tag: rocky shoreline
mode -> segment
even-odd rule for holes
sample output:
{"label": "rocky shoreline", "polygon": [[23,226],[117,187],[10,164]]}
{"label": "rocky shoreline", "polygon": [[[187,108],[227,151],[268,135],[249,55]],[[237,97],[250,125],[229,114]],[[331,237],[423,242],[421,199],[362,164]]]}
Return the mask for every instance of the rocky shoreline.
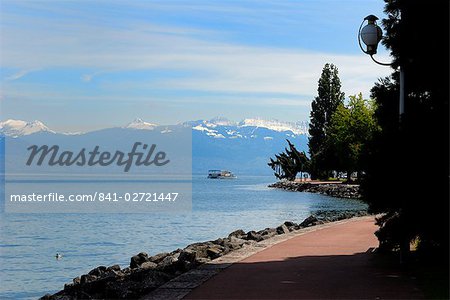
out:
{"label": "rocky shoreline", "polygon": [[352,184],[336,183],[332,182],[328,183],[298,182],[290,181],[280,181],[273,184],[270,184],[269,187],[282,189],[290,191],[317,193],[334,197],[352,199],[361,199],[360,188],[358,184]]}
{"label": "rocky shoreline", "polygon": [[189,245],[183,249],[178,249],[169,253],[161,253],[151,256],[144,252],[131,257],[129,267],[122,268],[118,265],[97,267],[87,273],[73,279],[72,283],[65,284],[64,289],[52,295],[48,294],[39,299],[45,300],[90,299],[136,299],[153,291],[175,277],[231,252],[240,249],[248,245],[253,245],[276,236],[281,235],[307,227],[350,218],[367,215],[367,211],[345,211],[318,211],[299,224],[287,221],[275,228],[266,228],[262,230],[245,232],[241,229],[231,232],[227,237],[205,242],[196,243]]}

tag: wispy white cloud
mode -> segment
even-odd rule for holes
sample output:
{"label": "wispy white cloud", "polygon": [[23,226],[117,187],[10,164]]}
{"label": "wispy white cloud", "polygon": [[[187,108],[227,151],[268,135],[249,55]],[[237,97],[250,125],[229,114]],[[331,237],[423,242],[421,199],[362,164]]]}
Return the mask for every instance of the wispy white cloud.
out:
{"label": "wispy white cloud", "polygon": [[325,63],[329,62],[333,63],[339,67],[343,88],[347,94],[354,94],[360,92],[367,94],[378,77],[390,74],[390,70],[373,64],[365,55],[339,55],[327,53],[313,53],[271,48],[240,47],[229,45],[225,45],[212,51],[197,55],[181,53],[175,53],[165,58],[167,62],[166,67],[174,69],[184,69],[195,71],[192,76],[179,78],[170,78],[154,79],[150,81],[126,81],[119,83],[106,84],[108,89],[116,90],[175,89],[221,93],[237,92],[244,93],[280,93],[294,95],[312,95],[316,94],[318,78]]}
{"label": "wispy white cloud", "polygon": [[21,70],[11,75],[6,77],[6,80],[10,81],[14,81],[19,79],[23,77],[32,72],[37,71],[36,69],[30,69],[26,70]]}
{"label": "wispy white cloud", "polygon": [[[192,103],[243,103],[255,106],[268,106],[305,107],[305,112],[316,92],[317,81],[324,64],[330,61],[339,67],[343,88],[347,95],[363,92],[366,97],[376,78],[390,74],[391,69],[376,65],[363,53],[354,55],[323,51],[319,52],[297,48],[287,48],[274,44],[270,46],[245,44],[229,38],[228,29],[187,27],[173,24],[163,25],[141,16],[128,18],[106,5],[98,18],[81,6],[63,7],[57,5],[48,7],[32,2],[26,2],[35,11],[45,10],[46,14],[22,15],[4,10],[0,12],[2,20],[0,42],[2,46],[0,57],[0,66],[19,71],[6,79],[12,82],[35,70],[80,70],[80,82],[92,82],[96,76],[104,75],[100,84],[101,92],[93,95],[63,88],[59,92],[56,87],[38,87],[30,85],[23,88],[13,84],[5,85],[3,95],[14,97],[47,99],[54,102],[75,101],[101,101],[108,102],[123,101],[128,103],[150,101],[170,102],[185,101]],[[236,23],[262,26],[267,20],[261,16],[276,16],[277,26],[283,28],[288,22],[300,27],[308,18],[298,18],[298,14],[316,16],[316,11],[304,12],[308,8],[288,2],[264,1],[269,6],[256,14],[252,7],[221,5],[204,2],[193,7],[181,1],[169,5],[164,2],[153,4],[135,1],[122,6],[132,6],[143,10],[157,8],[166,12],[190,10],[203,14],[234,14],[238,10]],[[154,78],[129,78],[120,74],[146,70],[156,72]],[[179,96],[144,96],[155,90],[180,91]],[[214,94],[214,99],[182,96],[182,91]],[[190,74],[188,76],[170,76],[170,72]],[[102,80],[114,72],[114,81]],[[165,76],[158,77],[158,71],[165,71]],[[49,18],[48,15],[58,15],[56,19]],[[388,56],[379,59],[388,61]]]}

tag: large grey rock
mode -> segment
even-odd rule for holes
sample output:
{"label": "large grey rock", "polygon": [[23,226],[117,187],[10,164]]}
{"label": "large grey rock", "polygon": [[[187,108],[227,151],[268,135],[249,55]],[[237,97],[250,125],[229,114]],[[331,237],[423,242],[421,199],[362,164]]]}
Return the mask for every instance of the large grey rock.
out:
{"label": "large grey rock", "polygon": [[301,227],[308,227],[313,226],[319,223],[317,222],[319,221],[315,216],[311,215],[307,218],[301,223],[300,224]]}
{"label": "large grey rock", "polygon": [[274,228],[267,228],[258,232],[261,236],[263,240],[270,238],[276,235],[277,233],[276,229]]}
{"label": "large grey rock", "polygon": [[283,225],[278,226],[276,229],[277,234],[286,234],[290,232],[288,228],[285,224],[281,224]]}
{"label": "large grey rock", "polygon": [[81,284],[85,284],[90,283],[97,280],[97,276],[93,275],[85,274],[80,277],[80,282]]}
{"label": "large grey rock", "polygon": [[232,237],[224,239],[223,244],[224,247],[227,252],[235,250],[242,248],[242,247],[247,241],[243,239],[237,238],[232,236]]}
{"label": "large grey rock", "polygon": [[150,261],[149,261],[142,263],[139,267],[142,269],[153,269],[157,268],[158,264],[155,263]]}
{"label": "large grey rock", "polygon": [[212,243],[214,244],[223,246],[224,244],[224,238],[219,238],[211,242]]}
{"label": "large grey rock", "polygon": [[213,246],[211,246],[206,249],[206,252],[209,259],[214,259],[219,257],[223,255],[224,249],[224,247],[223,246],[215,245]]}
{"label": "large grey rock", "polygon": [[120,266],[116,264],[116,265],[109,266],[107,269],[107,271],[116,271],[116,272],[121,270],[121,267]]}
{"label": "large grey rock", "polygon": [[141,264],[149,260],[148,254],[144,252],[142,252],[132,257],[130,261],[130,268],[135,269],[133,268],[138,268]]}
{"label": "large grey rock", "polygon": [[101,266],[97,267],[88,272],[89,275],[100,276],[107,270],[107,267],[105,266]]}
{"label": "large grey rock", "polygon": [[164,253],[160,253],[153,256],[150,256],[148,259],[148,261],[158,264],[161,261],[166,257],[170,254],[169,253],[163,252]]}
{"label": "large grey rock", "polygon": [[286,221],[285,223],[284,221],[284,225],[286,225],[288,227],[289,231],[293,231],[298,229],[298,224],[294,222],[290,221]]}
{"label": "large grey rock", "polygon": [[197,257],[197,252],[192,249],[188,248],[185,248],[180,254],[178,260],[184,262],[194,262]]}
{"label": "large grey rock", "polygon": [[240,229],[236,230],[232,232],[228,235],[228,238],[232,237],[241,238],[245,237],[246,235],[245,231],[241,230],[243,229]]}
{"label": "large grey rock", "polygon": [[284,224],[285,225],[288,227],[293,227],[297,225],[297,224],[291,221],[285,221]]}
{"label": "large grey rock", "polygon": [[198,266],[198,265],[202,264],[202,258],[200,257],[198,252],[191,248],[185,248],[180,254],[178,259],[180,266],[181,270],[187,271]]}
{"label": "large grey rock", "polygon": [[195,243],[188,246],[185,249],[191,250],[195,252],[196,252],[196,257],[199,258],[208,258],[207,249],[214,246],[218,246],[217,245],[211,242],[204,242],[202,243]]}
{"label": "large grey rock", "polygon": [[241,238],[237,238],[233,236],[229,238],[230,243],[234,243],[239,245],[241,246],[246,243],[246,240],[245,240]]}
{"label": "large grey rock", "polygon": [[259,242],[259,241],[263,240],[263,238],[260,233],[258,233],[255,231],[249,231],[246,236],[247,241],[248,240],[251,240]]}
{"label": "large grey rock", "polygon": [[177,270],[177,264],[180,253],[178,253],[176,254],[167,256],[157,264],[157,269],[169,272],[173,272]]}

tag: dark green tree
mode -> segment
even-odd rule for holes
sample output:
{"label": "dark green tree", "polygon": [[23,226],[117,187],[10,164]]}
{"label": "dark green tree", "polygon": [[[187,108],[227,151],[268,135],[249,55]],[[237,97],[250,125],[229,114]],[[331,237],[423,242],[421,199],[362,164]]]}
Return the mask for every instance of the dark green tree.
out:
{"label": "dark green tree", "polygon": [[275,159],[270,158],[270,162],[268,164],[274,171],[274,175],[279,179],[295,180],[297,174],[300,173],[307,172],[309,169],[309,160],[304,152],[299,152],[293,144],[288,140],[287,141],[290,148],[285,148],[285,151],[275,155]]}
{"label": "dark green tree", "polygon": [[399,77],[397,70],[388,78],[380,80],[372,90],[372,98],[376,99],[377,105],[376,115],[381,130],[375,137],[369,153],[367,175],[362,186],[364,195],[372,212],[387,212],[387,217],[380,221],[381,229],[378,234],[381,244],[387,245],[391,248],[399,247],[404,249],[412,239],[418,238],[420,242],[420,249],[427,249],[435,254],[440,253],[448,261],[449,229],[449,105],[449,1],[386,0],[385,12],[388,17],[382,21],[385,32],[384,45],[389,48],[394,59],[394,71],[400,65],[405,73],[405,113],[400,122],[398,117]]}
{"label": "dark green tree", "polygon": [[341,82],[338,73],[338,69],[332,64],[326,63],[324,67],[320,78],[318,82],[318,94],[312,102],[310,116],[309,134],[310,134],[308,145],[311,159],[311,175],[313,178],[322,177],[328,177],[329,170],[333,169],[333,151],[325,146],[327,134],[326,128],[330,121],[333,114],[339,105],[343,103],[344,98],[344,94],[341,90]]}

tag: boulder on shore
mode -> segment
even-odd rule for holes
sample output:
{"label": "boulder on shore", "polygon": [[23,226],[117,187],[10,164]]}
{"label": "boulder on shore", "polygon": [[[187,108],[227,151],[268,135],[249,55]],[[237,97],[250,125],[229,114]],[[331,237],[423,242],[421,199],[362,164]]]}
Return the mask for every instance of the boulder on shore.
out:
{"label": "boulder on shore", "polygon": [[309,227],[315,225],[318,220],[315,216],[311,215],[309,217],[305,219],[301,224],[300,222],[300,226],[305,227]]}
{"label": "boulder on shore", "polygon": [[148,253],[142,252],[138,254],[132,257],[131,256],[130,264],[130,268],[132,269],[137,268],[143,263],[149,261]]}
{"label": "boulder on shore", "polygon": [[276,228],[277,235],[278,234],[284,234],[289,233],[289,231],[288,227],[284,224],[281,225]]}

